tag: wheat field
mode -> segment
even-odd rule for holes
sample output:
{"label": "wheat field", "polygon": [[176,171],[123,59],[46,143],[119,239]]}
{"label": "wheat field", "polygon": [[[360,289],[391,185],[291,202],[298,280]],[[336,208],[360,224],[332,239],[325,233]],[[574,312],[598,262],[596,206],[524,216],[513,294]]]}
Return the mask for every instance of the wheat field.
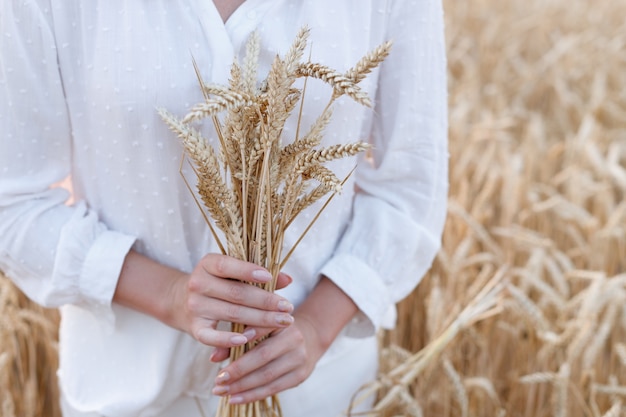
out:
{"label": "wheat field", "polygon": [[[441,250],[433,266],[416,291],[399,305],[399,328],[382,336],[381,371],[378,380],[365,385],[361,394],[378,394],[376,416],[438,416],[593,417],[626,415],[626,159],[626,0],[525,0],[445,0],[449,72],[450,146],[450,188],[449,211]],[[56,313],[33,306],[5,279],[0,281],[0,408],[3,417],[56,417]]]}

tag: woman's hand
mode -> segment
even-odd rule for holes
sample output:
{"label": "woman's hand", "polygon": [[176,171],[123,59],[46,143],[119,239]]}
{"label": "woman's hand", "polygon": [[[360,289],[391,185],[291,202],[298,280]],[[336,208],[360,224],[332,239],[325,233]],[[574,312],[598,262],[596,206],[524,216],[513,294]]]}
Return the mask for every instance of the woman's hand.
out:
{"label": "woman's hand", "polygon": [[[279,295],[271,293],[249,283],[268,283],[272,278],[271,274],[262,267],[224,255],[210,254],[202,259],[191,274],[173,282],[172,291],[171,315],[174,326],[190,334],[199,341],[207,345],[226,348],[245,344],[252,337],[234,332],[217,330],[218,321],[240,323],[248,326],[282,328],[290,326],[294,320],[290,313],[294,310],[292,304]],[[283,287],[290,282],[290,278],[284,274],[279,274],[279,287]]]}
{"label": "woman's hand", "polygon": [[[248,333],[256,341],[269,334],[270,336],[234,362],[228,365],[218,374],[213,392],[216,395],[229,395],[231,404],[245,403],[262,399],[298,385],[310,376],[317,362],[330,346],[341,330],[354,316],[358,310],[356,304],[338,287],[326,277],[322,277],[319,283],[294,313],[295,322],[290,327],[277,329],[259,328],[249,328],[243,333]],[[215,361],[220,361],[228,358],[228,349],[217,349],[211,358]]]}
{"label": "woman's hand", "polygon": [[[213,391],[214,395],[230,395],[230,404],[240,404],[260,400],[300,384],[311,374],[317,362],[327,348],[321,344],[315,327],[306,316],[294,314],[295,321],[293,325],[273,331],[268,338],[264,340],[236,361],[230,364],[219,373]],[[261,337],[262,331],[255,335],[255,339]]]}
{"label": "woman's hand", "polygon": [[[170,326],[190,334],[202,343],[219,348],[228,348],[246,343],[250,334],[243,335],[235,332],[217,330],[218,321],[235,322],[258,328],[285,328],[293,323],[293,306],[281,296],[266,291],[249,283],[261,284],[271,280],[271,276],[267,270],[254,264],[223,255],[211,254],[204,257],[190,275],[159,263],[132,250],[126,257],[114,295],[115,302],[152,316]],[[291,282],[291,277],[280,273],[277,279],[277,288],[283,288]]]}

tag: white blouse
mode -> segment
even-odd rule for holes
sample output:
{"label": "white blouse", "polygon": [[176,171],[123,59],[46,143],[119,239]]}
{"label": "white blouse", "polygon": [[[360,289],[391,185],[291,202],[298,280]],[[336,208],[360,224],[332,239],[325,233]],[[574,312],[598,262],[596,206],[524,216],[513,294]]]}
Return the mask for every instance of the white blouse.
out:
{"label": "white blouse", "polygon": [[[366,108],[344,97],[336,105],[323,144],[367,140],[374,144],[373,164],[363,159],[341,195],[335,197],[284,268],[296,281],[281,293],[298,305],[312,289],[322,273],[328,276],[354,300],[361,310],[339,339],[370,337],[379,326],[393,326],[394,305],[417,285],[439,249],[447,191],[447,106],[442,8],[440,0],[247,0],[224,24],[211,0],[8,0],[0,2],[0,267],[29,297],[46,306],[62,306],[60,377],[65,401],[77,410],[115,417],[157,415],[181,395],[208,396],[216,367],[207,360],[211,349],[151,318],[111,302],[124,257],[131,247],[165,264],[189,272],[204,254],[218,250],[179,172],[182,145],[156,113],[160,106],[180,116],[203,98],[191,63],[194,56],[206,81],[226,83],[233,58],[242,59],[249,34],[256,30],[261,38],[260,78],[264,78],[275,55],[286,53],[298,30],[306,24],[311,30],[310,59],[344,72],[371,50],[388,39],[394,42],[390,57],[360,85],[372,96],[374,108]],[[318,117],[331,92],[327,85],[311,80],[307,86],[303,117],[305,127]],[[285,245],[289,248],[317,210],[313,206],[293,225]],[[357,160],[344,159],[331,166],[340,178],[352,169]],[[53,185],[71,174],[75,203],[68,205],[69,192]],[[295,130],[295,118],[289,120],[282,139],[287,143]],[[322,361],[332,361],[339,348],[331,348]],[[315,376],[331,383],[337,381],[336,374]],[[353,392],[363,380],[349,387]]]}

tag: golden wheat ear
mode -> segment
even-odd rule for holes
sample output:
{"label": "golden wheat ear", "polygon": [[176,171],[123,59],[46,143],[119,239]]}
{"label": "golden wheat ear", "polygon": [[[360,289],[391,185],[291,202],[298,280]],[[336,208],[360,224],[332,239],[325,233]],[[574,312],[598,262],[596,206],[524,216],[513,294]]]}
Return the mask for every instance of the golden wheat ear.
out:
{"label": "golden wheat ear", "polygon": [[345,73],[345,77],[357,84],[364,79],[371,71],[379,66],[387,57],[390,54],[393,42],[389,41],[380,45],[366,55],[353,67]]}

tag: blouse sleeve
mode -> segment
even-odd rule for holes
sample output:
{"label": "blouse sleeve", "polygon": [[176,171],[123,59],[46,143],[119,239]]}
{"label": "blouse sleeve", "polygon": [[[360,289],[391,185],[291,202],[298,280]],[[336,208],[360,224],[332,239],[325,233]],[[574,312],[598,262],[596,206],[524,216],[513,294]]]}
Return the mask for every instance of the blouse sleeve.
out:
{"label": "blouse sleeve", "polygon": [[371,133],[374,149],[372,165],[361,160],[356,176],[357,192],[354,202],[352,219],[333,256],[321,271],[350,296],[360,309],[360,313],[346,329],[347,336],[360,337],[371,335],[380,326],[391,327],[395,321],[395,304],[412,291],[430,267],[439,248],[445,219],[448,186],[447,109],[446,65],[442,7],[441,0],[393,1],[389,22],[388,39],[393,41],[392,52],[381,66],[374,112],[376,114]]}
{"label": "blouse sleeve", "polygon": [[84,306],[99,313],[109,314],[111,301],[124,258],[135,238],[108,230],[98,219],[97,215],[81,202],[71,207],[65,204],[70,194],[65,189],[51,186],[70,175],[71,153],[71,121],[66,108],[62,79],[58,69],[56,48],[49,2],[42,0],[7,0],[0,3],[0,268],[32,299],[45,306],[54,307],[70,303]]}

